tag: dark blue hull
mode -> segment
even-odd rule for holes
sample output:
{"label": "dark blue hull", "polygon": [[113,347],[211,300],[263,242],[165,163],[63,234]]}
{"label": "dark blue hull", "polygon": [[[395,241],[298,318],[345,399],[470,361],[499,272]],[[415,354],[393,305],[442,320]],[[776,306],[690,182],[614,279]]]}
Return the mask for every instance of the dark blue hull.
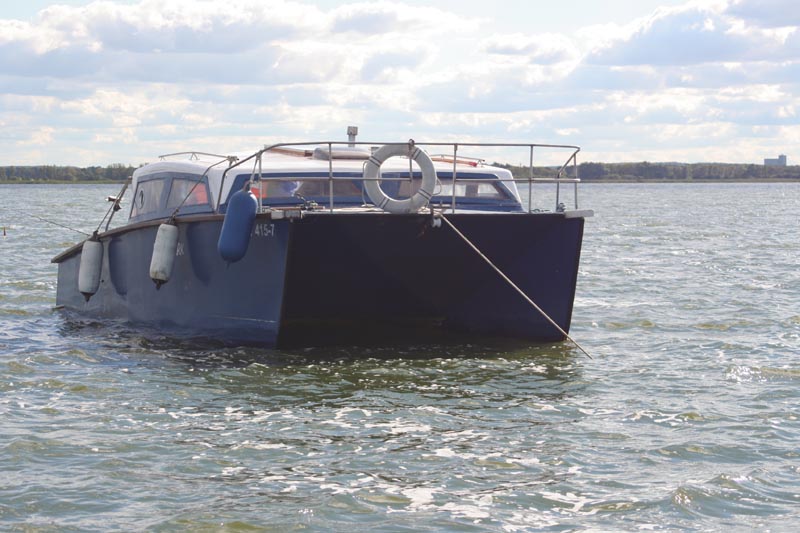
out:
{"label": "dark blue hull", "polygon": [[[221,215],[179,219],[179,246],[171,279],[158,290],[148,274],[157,223],[117,229],[102,236],[105,251],[101,287],[87,303],[77,289],[80,247],[54,258],[59,264],[57,305],[92,315],[127,319],[133,322],[180,326],[200,335],[271,346],[314,345],[329,342],[358,343],[395,340],[413,342],[439,332],[553,342],[564,338],[446,225],[434,229],[429,215],[346,214],[312,214],[296,220],[270,220],[268,215],[259,215],[244,259],[228,265],[217,254],[216,244],[222,225]],[[452,223],[567,332],[570,325],[584,223],[584,218],[567,218],[562,214],[447,214]]]}

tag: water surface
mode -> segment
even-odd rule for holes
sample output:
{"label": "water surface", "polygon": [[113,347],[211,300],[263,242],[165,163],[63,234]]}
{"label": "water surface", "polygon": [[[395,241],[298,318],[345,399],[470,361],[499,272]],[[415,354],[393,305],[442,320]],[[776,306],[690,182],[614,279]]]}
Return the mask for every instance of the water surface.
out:
{"label": "water surface", "polygon": [[628,184],[582,186],[582,204],[598,213],[588,221],[571,333],[595,356],[591,361],[569,344],[420,345],[279,351],[184,340],[117,322],[72,319],[54,310],[56,270],[50,259],[81,236],[32,217],[31,213],[89,233],[99,221],[116,186],[0,186],[0,290],[0,528],[14,530],[136,530],[486,531],[793,530],[800,522],[800,421],[800,283],[798,223],[800,184]]}

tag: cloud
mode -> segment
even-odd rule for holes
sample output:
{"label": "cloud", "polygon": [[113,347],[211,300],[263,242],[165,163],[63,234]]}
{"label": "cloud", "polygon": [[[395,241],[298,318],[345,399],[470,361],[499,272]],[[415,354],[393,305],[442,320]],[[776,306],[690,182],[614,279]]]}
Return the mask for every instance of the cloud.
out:
{"label": "cloud", "polygon": [[[490,5],[482,14],[451,3],[423,7],[390,1],[340,3],[326,10],[303,0],[145,0],[123,3],[99,0],[80,6],[51,5],[27,21],[0,20],[0,155],[18,163],[56,162],[18,159],[48,157],[72,164],[142,161],[157,153],[188,148],[222,152],[257,147],[267,142],[308,137],[342,137],[346,124],[359,124],[364,137],[437,139],[457,137],[571,142],[586,145],[608,161],[640,157],[671,160],[706,157],[697,146],[730,146],[729,159],[748,157],[791,129],[800,111],[800,22],[791,2],[744,0],[687,0],[685,4],[659,8],[648,16],[561,32],[509,31],[494,20]],[[49,151],[33,143],[47,141]]]}
{"label": "cloud", "polygon": [[402,19],[399,12],[389,4],[381,3],[377,4],[358,4],[341,8],[335,16],[332,28],[334,32],[352,32],[370,35],[411,29],[413,21],[408,18]]}
{"label": "cloud", "polygon": [[[154,122],[156,118],[162,118],[162,115],[174,115],[183,111],[191,106],[191,102],[177,95],[170,95],[170,89],[162,87],[154,87],[146,91],[140,90],[123,92],[116,90],[99,89],[88,98],[63,103],[61,107],[64,111],[71,112],[86,116],[94,116],[99,121],[114,127],[133,127]],[[153,98],[155,92],[159,98]]]}
{"label": "cloud", "polygon": [[252,50],[275,39],[312,33],[324,25],[324,18],[316,8],[298,3],[278,0],[235,0],[224,4],[205,0],[194,1],[182,0],[144,0],[138,4],[122,5],[104,1],[93,2],[83,7],[52,6],[39,13],[37,26],[60,34],[72,44],[83,44],[90,48],[102,48],[140,53],[149,52],[208,53],[231,53]]}
{"label": "cloud", "polygon": [[[106,49],[142,53],[225,54],[238,53],[254,50],[276,39],[303,33],[306,28],[289,20],[268,16],[269,2],[260,9],[250,8],[242,14],[234,9],[222,10],[199,3],[191,6],[174,0],[159,9],[147,10],[149,2],[145,2],[142,9],[137,6],[90,5],[86,10],[85,30],[87,37]],[[308,20],[299,17],[297,21]]]}
{"label": "cloud", "polygon": [[[711,63],[787,60],[800,60],[800,36],[794,27],[784,31],[766,30],[736,17],[742,14],[735,5],[727,9],[717,4],[689,4],[681,7],[657,10],[652,17],[643,21],[635,31],[629,35],[612,41],[590,53],[587,58],[588,64],[625,66],[631,65],[672,66],[701,65]],[[751,10],[755,13],[766,14],[769,10]]]}
{"label": "cloud", "polygon": [[439,35],[445,34],[449,31],[461,31],[479,28],[479,23],[476,18],[466,17],[432,7],[413,6],[396,2],[379,1],[347,4],[331,11],[331,32],[336,33],[349,33],[373,36],[391,33],[404,33],[409,37],[417,34],[421,31],[433,30]]}
{"label": "cloud", "polygon": [[756,26],[772,28],[790,27],[800,25],[800,11],[795,0],[734,0],[726,10],[727,14],[744,20],[749,24]]}
{"label": "cloud", "polygon": [[572,92],[585,91],[622,91],[657,90],[664,85],[663,78],[665,72],[648,65],[627,66],[623,67],[591,64],[584,61],[567,75],[561,85]]}
{"label": "cloud", "polygon": [[615,42],[609,47],[595,51],[587,58],[587,63],[602,65],[676,65],[699,64],[711,62],[740,60],[744,54],[749,53],[751,43],[743,36],[729,33],[730,25],[719,14],[700,8],[691,7],[671,10],[663,10],[648,20],[631,36],[627,39]]}
{"label": "cloud", "polygon": [[398,72],[404,70],[411,71],[425,60],[425,51],[410,49],[405,51],[401,50],[395,50],[379,52],[366,59],[361,70],[362,80],[367,81],[377,81],[381,79],[388,81],[392,79],[396,79]]}
{"label": "cloud", "polygon": [[517,33],[498,35],[488,38],[483,43],[482,48],[488,53],[493,54],[525,57],[529,62],[547,65],[576,60],[579,55],[578,49],[572,40],[559,34],[525,35]]}
{"label": "cloud", "polygon": [[34,22],[0,21],[0,70],[6,74],[20,76],[48,76],[60,78],[86,78],[98,80],[157,81],[211,80],[220,78],[222,74],[239,82],[266,83],[320,79],[309,69],[296,69],[297,60],[304,59],[304,54],[288,50],[280,44],[280,40],[314,33],[326,23],[315,8],[294,3],[277,1],[241,1],[227,7],[215,2],[191,2],[184,0],[145,0],[139,4],[120,5],[109,2],[94,2],[82,7],[53,6],[41,11]]}

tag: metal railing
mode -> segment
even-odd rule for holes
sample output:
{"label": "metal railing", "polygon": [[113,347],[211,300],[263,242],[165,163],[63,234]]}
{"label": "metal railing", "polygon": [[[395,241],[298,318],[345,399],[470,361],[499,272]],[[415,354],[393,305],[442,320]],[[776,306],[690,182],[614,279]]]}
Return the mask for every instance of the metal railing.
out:
{"label": "metal railing", "polygon": [[159,161],[165,161],[169,158],[172,157],[189,155],[189,160],[199,160],[201,155],[202,156],[210,157],[220,159],[227,159],[230,163],[234,163],[238,160],[238,156],[216,154],[198,151],[184,151],[180,152],[158,155]]}
{"label": "metal railing", "polygon": [[[228,157],[230,164],[223,174],[217,198],[221,205],[225,181],[233,170],[249,162],[253,163],[251,174],[251,182],[260,184],[263,180],[263,157],[270,152],[307,158],[313,153],[313,147],[327,147],[328,177],[301,177],[267,178],[271,181],[301,182],[308,181],[328,181],[328,210],[333,213],[335,206],[334,183],[337,178],[334,171],[334,160],[352,164],[353,159],[337,159],[334,155],[334,147],[346,147],[351,149],[360,146],[370,150],[383,145],[405,145],[412,144],[418,147],[449,147],[453,152],[435,154],[430,158],[437,162],[452,162],[452,195],[449,210],[455,212],[457,205],[456,185],[460,182],[479,183],[511,182],[528,185],[528,211],[533,213],[533,185],[547,183],[556,185],[555,211],[560,211],[564,209],[561,199],[561,184],[573,184],[574,207],[578,210],[578,186],[579,182],[577,156],[581,147],[570,145],[527,143],[417,142],[413,141],[385,143],[342,141],[316,141],[310,142],[281,143],[268,145],[249,156],[238,159]],[[479,168],[484,165],[486,160],[460,155],[459,150],[463,148],[525,149],[528,156],[527,177],[523,178],[469,179],[458,176],[458,165],[467,165],[473,168]],[[555,177],[549,178],[535,177],[534,154],[535,149],[546,150],[569,150],[569,155],[559,167],[550,166],[545,168],[556,168]],[[380,178],[384,181],[408,181],[412,179],[411,171],[408,178]],[[175,155],[200,154],[200,152],[183,152]],[[569,166],[573,169],[573,177],[567,177]],[[365,178],[348,177],[349,180],[364,180]],[[312,149],[297,150],[301,147],[312,147]],[[409,159],[409,171],[412,163]]]}

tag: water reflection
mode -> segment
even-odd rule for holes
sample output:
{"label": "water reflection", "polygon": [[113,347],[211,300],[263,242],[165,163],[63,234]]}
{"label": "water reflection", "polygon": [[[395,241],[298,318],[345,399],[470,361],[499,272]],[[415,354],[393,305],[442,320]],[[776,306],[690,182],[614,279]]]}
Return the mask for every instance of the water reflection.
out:
{"label": "water reflection", "polygon": [[73,344],[96,354],[96,359],[106,364],[163,370],[172,367],[176,379],[185,380],[188,373],[202,377],[205,383],[225,390],[234,395],[252,393],[267,397],[312,401],[351,396],[365,391],[388,390],[404,393],[410,392],[435,400],[475,397],[477,402],[486,400],[516,402],[520,393],[539,395],[553,401],[564,395],[571,394],[581,387],[581,355],[567,343],[532,345],[511,341],[492,340],[479,343],[423,344],[404,346],[358,346],[316,347],[286,350],[230,345],[216,339],[168,335],[163,330],[145,326],[140,327],[118,320],[89,319],[64,312],[59,333]]}

